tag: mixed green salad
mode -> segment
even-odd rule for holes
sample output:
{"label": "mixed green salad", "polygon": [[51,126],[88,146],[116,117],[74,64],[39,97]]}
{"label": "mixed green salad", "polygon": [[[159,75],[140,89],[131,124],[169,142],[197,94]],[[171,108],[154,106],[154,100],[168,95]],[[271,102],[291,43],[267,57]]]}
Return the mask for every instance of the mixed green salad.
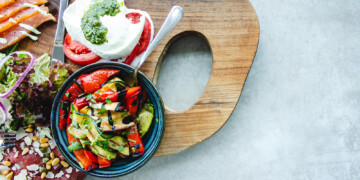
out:
{"label": "mixed green salad", "polygon": [[15,131],[20,127],[35,123],[39,125],[47,124],[50,117],[52,102],[58,90],[68,77],[73,73],[69,66],[69,65],[58,62],[51,65],[51,59],[49,55],[45,54],[36,59],[35,56],[28,52],[22,51],[16,51],[16,46],[7,50],[0,54],[0,111],[0,126],[3,131]]}

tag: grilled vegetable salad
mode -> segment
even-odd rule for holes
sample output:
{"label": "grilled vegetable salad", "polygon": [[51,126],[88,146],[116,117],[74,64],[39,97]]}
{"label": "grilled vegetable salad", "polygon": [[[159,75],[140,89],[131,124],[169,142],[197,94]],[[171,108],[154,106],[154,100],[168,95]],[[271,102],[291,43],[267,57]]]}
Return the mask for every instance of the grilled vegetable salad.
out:
{"label": "grilled vegetable salad", "polygon": [[59,123],[58,125],[60,130],[66,130],[69,144],[68,151],[73,152],[82,168],[87,171],[97,168],[102,168],[110,166],[111,162],[120,158],[133,157],[141,156],[144,152],[144,146],[141,137],[144,136],[150,127],[154,117],[154,110],[153,105],[147,97],[146,91],[139,86],[132,86],[128,83],[122,80],[119,75],[120,70],[108,69],[101,69],[88,74],[81,75],[72,85],[63,96],[59,113]]}

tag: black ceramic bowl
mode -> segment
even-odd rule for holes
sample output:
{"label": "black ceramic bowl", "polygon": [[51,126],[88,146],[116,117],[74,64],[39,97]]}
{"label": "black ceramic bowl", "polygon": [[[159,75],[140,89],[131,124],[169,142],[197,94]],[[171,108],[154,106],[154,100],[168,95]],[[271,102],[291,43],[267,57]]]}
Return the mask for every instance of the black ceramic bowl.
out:
{"label": "black ceramic bowl", "polygon": [[154,106],[154,119],[149,130],[142,139],[145,147],[145,153],[141,156],[136,158],[130,157],[125,159],[112,162],[110,167],[88,171],[83,170],[80,166],[73,153],[71,153],[66,149],[69,145],[67,139],[66,130],[62,131],[58,128],[60,103],[62,98],[68,89],[81,74],[87,74],[97,70],[106,68],[113,69],[119,69],[121,74],[129,77],[133,75],[134,69],[133,67],[123,64],[114,62],[101,62],[86,66],[77,71],[70,77],[68,79],[60,89],[53,103],[51,115],[51,123],[52,133],[58,148],[67,161],[68,162],[79,170],[87,174],[99,177],[114,177],[127,174],[136,170],[145,164],[155,153],[161,141],[163,135],[165,123],[164,106],[159,93],[153,83],[141,72],[138,73],[138,83],[147,91],[150,100]]}

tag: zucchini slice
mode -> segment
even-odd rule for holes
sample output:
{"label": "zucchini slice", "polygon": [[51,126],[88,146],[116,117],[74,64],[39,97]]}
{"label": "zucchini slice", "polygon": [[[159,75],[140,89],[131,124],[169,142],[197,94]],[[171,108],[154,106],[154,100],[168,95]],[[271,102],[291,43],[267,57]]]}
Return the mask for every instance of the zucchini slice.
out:
{"label": "zucchini slice", "polygon": [[149,129],[151,125],[152,121],[154,117],[154,115],[153,113],[149,111],[144,108],[142,108],[140,112],[138,117],[139,119],[139,131],[142,137],[143,136],[144,136]]}
{"label": "zucchini slice", "polygon": [[109,147],[115,150],[119,151],[119,156],[123,158],[129,156],[130,154],[130,149],[127,141],[123,137],[119,136],[114,136],[114,137],[109,139]]}
{"label": "zucchini slice", "polygon": [[76,138],[81,139],[87,138],[86,134],[83,132],[83,130],[76,128],[75,127],[71,125],[71,126],[68,127],[68,130],[70,134]]}
{"label": "zucchini slice", "polygon": [[112,79],[105,84],[104,84],[103,88],[104,86],[108,86],[111,87],[112,90],[116,90],[113,92],[116,92],[126,88],[128,86],[126,82],[117,77],[116,77]]}
{"label": "zucchini slice", "polygon": [[117,153],[107,150],[106,149],[99,146],[97,145],[95,145],[91,147],[91,151],[95,154],[102,157],[107,159],[112,160],[116,158]]}
{"label": "zucchini slice", "polygon": [[[97,117],[93,117],[86,114],[80,113],[82,112],[73,111],[73,120],[77,122],[81,128],[82,129],[86,129],[91,133],[93,137],[96,137],[100,135],[101,137],[99,140],[102,138],[104,139],[108,139],[114,136],[114,135],[103,133],[96,124],[97,124],[96,121],[99,120]],[[87,137],[88,137],[90,141],[91,139],[87,133]]]}

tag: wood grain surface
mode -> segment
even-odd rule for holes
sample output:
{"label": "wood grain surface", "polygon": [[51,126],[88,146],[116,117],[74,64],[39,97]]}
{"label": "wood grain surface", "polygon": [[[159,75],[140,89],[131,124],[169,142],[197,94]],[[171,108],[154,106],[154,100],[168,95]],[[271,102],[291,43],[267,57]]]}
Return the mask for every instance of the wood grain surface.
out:
{"label": "wood grain surface", "polygon": [[[165,19],[172,6],[179,5],[184,8],[184,18],[177,26],[158,46],[140,69],[143,73],[152,79],[156,83],[158,73],[167,50],[172,43],[178,39],[189,34],[196,34],[204,37],[208,42],[213,54],[213,68],[207,85],[202,95],[190,109],[180,112],[176,112],[169,109],[166,110],[166,123],[164,136],[161,145],[154,156],[160,156],[173,154],[197,144],[207,139],[219,130],[227,121],[234,109],[238,101],[248,73],[251,67],[257,48],[259,37],[259,25],[257,16],[251,4],[248,0],[165,0],[126,0],[126,6],[130,8],[139,9],[146,11],[150,14],[155,26],[155,32],[157,32]],[[37,43],[27,39],[21,42],[20,49],[28,50],[38,56],[44,53],[51,54],[54,35],[55,35],[56,23],[52,22],[47,22],[38,29],[42,32]],[[50,0],[50,11],[57,17],[58,0]],[[73,65],[75,70],[81,66]]]}

